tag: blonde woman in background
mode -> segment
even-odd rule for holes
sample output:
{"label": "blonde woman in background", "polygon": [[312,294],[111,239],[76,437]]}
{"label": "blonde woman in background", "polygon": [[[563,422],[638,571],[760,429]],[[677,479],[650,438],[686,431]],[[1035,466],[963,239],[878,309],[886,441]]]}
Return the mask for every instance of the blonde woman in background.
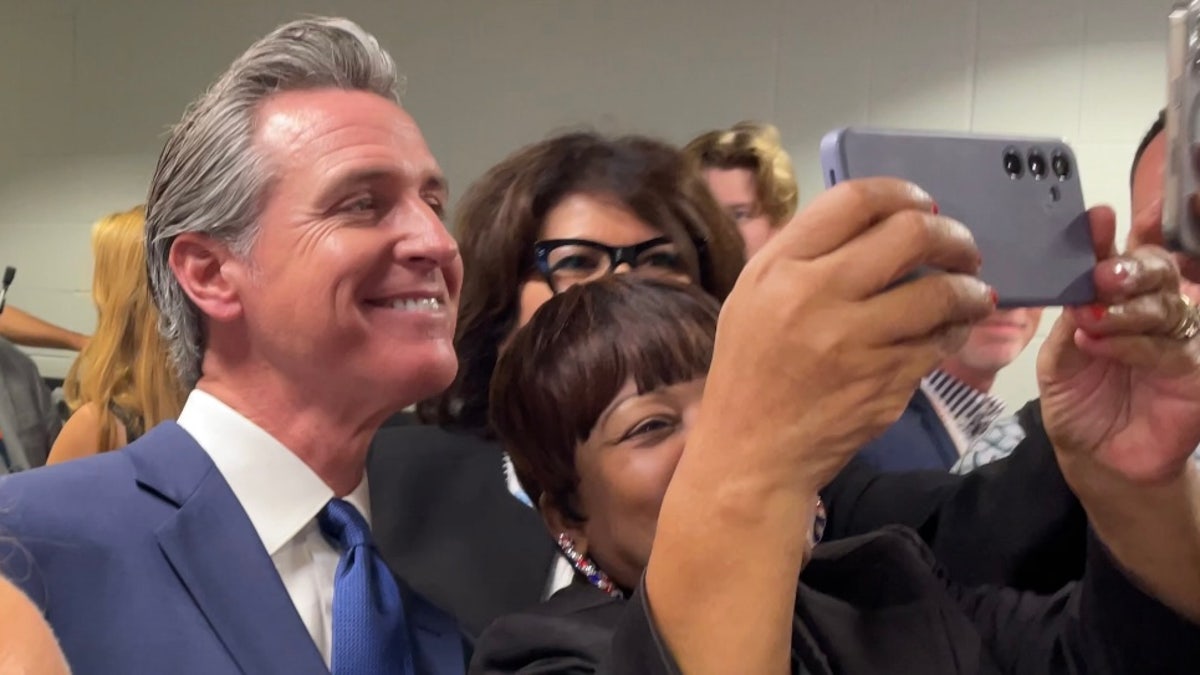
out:
{"label": "blonde woman in background", "polygon": [[158,313],[149,294],[143,239],[145,211],[142,206],[101,219],[93,228],[92,245],[94,258],[93,297],[98,313],[97,327],[92,338],[69,371],[64,384],[64,395],[72,413],[52,448],[47,464],[51,464],[120,448],[163,421],[177,417],[185,397],[169,363],[166,348],[157,330]]}
{"label": "blonde woman in background", "polygon": [[778,130],[770,124],[746,121],[725,130],[716,130],[705,133],[691,141],[683,150],[689,161],[702,172],[715,198],[730,214],[736,222],[745,242],[747,259],[757,252],[779,228],[791,220],[797,210],[799,191],[790,157],[782,147]]}

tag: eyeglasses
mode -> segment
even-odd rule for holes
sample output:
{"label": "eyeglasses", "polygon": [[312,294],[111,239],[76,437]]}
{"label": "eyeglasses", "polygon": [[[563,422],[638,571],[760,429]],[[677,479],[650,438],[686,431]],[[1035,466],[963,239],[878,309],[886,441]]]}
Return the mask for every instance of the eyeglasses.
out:
{"label": "eyeglasses", "polygon": [[612,273],[623,264],[643,274],[664,277],[689,277],[688,270],[675,244],[669,238],[659,237],[638,244],[622,247],[613,247],[585,239],[567,239],[547,240],[536,243],[534,249],[537,269],[545,279],[554,293],[560,293],[574,285],[593,281]]}

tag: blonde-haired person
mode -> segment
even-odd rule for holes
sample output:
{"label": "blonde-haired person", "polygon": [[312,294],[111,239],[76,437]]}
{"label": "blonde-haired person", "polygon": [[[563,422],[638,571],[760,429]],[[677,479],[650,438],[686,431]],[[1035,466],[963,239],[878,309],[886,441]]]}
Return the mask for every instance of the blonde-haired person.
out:
{"label": "blonde-haired person", "polygon": [[48,465],[120,448],[160,422],[178,417],[185,396],[168,361],[168,351],[158,331],[158,314],[149,291],[143,238],[145,222],[145,208],[140,206],[103,218],[93,227],[92,242],[94,260],[93,297],[98,312],[97,329],[64,380],[64,395],[72,413],[51,450]]}
{"label": "blonde-haired person", "polygon": [[683,150],[687,158],[704,176],[715,198],[730,214],[736,222],[745,241],[747,258],[756,253],[777,230],[792,219],[798,207],[799,190],[790,157],[782,147],[779,132],[773,125],[744,120],[728,129],[709,131],[692,140]]}

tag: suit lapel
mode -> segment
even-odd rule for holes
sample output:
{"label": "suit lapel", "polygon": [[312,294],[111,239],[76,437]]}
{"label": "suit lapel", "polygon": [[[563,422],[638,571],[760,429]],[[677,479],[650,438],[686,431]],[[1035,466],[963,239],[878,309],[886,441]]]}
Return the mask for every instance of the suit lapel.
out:
{"label": "suit lapel", "polygon": [[294,607],[273,564],[235,495],[208,456],[184,430],[171,422],[157,427],[128,449],[135,466],[139,484],[176,504],[179,510],[156,531],[161,550],[218,637],[244,674],[328,674],[320,655]]}
{"label": "suit lapel", "polygon": [[927,431],[939,458],[947,469],[953,466],[960,457],[959,448],[955,438],[960,435],[956,429],[952,430],[949,425],[956,424],[948,411],[943,414],[939,409],[939,405],[923,389],[918,389],[913,400],[923,424]]}

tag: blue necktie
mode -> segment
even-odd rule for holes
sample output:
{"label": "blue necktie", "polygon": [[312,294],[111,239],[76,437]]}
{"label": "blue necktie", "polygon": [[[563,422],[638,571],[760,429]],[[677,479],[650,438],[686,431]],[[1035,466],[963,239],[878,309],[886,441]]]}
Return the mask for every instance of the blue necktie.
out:
{"label": "blue necktie", "polygon": [[331,675],[415,675],[402,599],[396,580],[374,547],[366,521],[354,506],[340,499],[332,499],[317,517],[324,534],[337,543],[342,552],[335,576],[332,618],[332,646]]}

